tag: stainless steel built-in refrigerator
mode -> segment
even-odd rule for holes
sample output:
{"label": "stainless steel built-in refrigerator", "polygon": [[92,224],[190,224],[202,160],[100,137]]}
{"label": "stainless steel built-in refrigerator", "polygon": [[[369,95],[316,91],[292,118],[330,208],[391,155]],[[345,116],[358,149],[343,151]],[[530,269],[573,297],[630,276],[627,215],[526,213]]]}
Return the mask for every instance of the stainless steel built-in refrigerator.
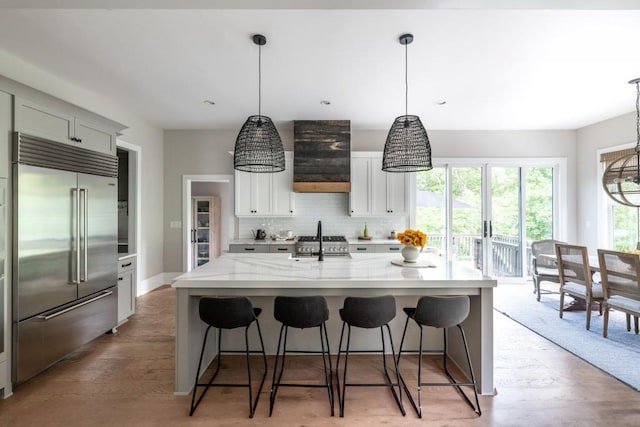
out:
{"label": "stainless steel built-in refrigerator", "polygon": [[14,331],[14,381],[19,383],[33,376],[80,346],[115,327],[117,312],[117,157],[22,134],[16,134],[14,139],[13,190],[13,309]]}

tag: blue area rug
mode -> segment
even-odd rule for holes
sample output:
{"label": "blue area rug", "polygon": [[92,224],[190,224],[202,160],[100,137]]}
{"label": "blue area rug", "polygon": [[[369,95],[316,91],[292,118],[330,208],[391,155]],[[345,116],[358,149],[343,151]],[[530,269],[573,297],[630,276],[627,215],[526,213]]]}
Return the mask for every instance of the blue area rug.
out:
{"label": "blue area rug", "polygon": [[[535,296],[532,292],[533,285],[499,285],[494,294],[494,308],[498,311],[612,376],[640,392],[640,369],[637,369],[637,364],[640,359],[640,335],[635,335],[632,317],[631,332],[627,332],[625,314],[612,311],[609,317],[608,338],[602,338],[603,318],[596,309],[592,313],[590,331],[585,330],[585,311],[563,312],[563,319],[559,319],[559,296],[554,294],[543,294],[540,303],[536,301]],[[566,297],[565,304],[573,299]]]}

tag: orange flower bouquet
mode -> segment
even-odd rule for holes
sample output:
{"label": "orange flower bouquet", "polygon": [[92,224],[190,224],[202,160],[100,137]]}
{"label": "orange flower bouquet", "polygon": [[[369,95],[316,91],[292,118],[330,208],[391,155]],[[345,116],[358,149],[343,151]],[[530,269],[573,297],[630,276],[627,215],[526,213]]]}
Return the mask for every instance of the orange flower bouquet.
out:
{"label": "orange flower bouquet", "polygon": [[398,241],[405,245],[415,246],[421,250],[423,249],[427,242],[427,235],[423,232],[419,230],[408,229],[401,233],[398,233],[396,237]]}

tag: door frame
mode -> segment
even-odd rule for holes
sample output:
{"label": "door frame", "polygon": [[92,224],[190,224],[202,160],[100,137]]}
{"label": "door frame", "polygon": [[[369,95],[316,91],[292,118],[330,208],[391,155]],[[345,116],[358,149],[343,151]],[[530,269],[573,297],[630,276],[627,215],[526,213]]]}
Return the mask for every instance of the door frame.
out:
{"label": "door frame", "polygon": [[[129,179],[128,186],[129,200],[131,200],[131,194],[134,193],[134,214],[129,216],[129,238],[132,235],[131,230],[134,229],[133,238],[133,248],[131,243],[131,239],[129,239],[129,253],[136,255],[138,261],[135,271],[136,279],[135,284],[140,283],[140,274],[144,250],[141,244],[141,236],[142,232],[141,221],[142,205],[141,201],[142,175],[142,147],[119,139],[116,139],[116,147],[130,152],[129,161]],[[136,296],[138,296],[138,292],[136,288]],[[132,152],[134,156],[131,156]]]}
{"label": "door frame", "polygon": [[[182,238],[183,254],[182,271],[185,272],[191,271],[190,264],[191,254],[190,233],[192,222],[192,197],[191,186],[195,182],[226,183],[234,187],[234,175],[182,175]],[[234,191],[229,192],[231,198],[230,205],[235,207]],[[234,229],[237,229],[237,224],[234,224]],[[238,234],[234,232],[234,235]]]}

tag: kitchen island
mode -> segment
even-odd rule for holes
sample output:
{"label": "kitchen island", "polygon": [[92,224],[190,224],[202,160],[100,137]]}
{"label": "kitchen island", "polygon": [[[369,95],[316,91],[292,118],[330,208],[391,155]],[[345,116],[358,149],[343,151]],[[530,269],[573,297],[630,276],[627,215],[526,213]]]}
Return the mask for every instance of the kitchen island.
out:
{"label": "kitchen island", "polygon": [[[327,257],[321,263],[315,258],[293,258],[288,254],[226,254],[175,279],[173,285],[176,290],[176,332],[175,393],[181,395],[189,393],[194,381],[200,349],[206,325],[198,318],[198,299],[203,296],[248,296],[254,305],[263,309],[260,322],[267,353],[274,354],[280,325],[273,317],[273,298],[278,295],[324,295],[329,303],[330,317],[327,325],[332,353],[337,352],[341,323],[338,312],[345,296],[358,296],[395,295],[397,303],[397,317],[390,323],[396,349],[399,344],[405,319],[402,307],[415,305],[418,297],[424,295],[469,295],[471,303],[470,315],[463,324],[466,333],[479,391],[483,394],[493,394],[493,289],[498,282],[455,262],[447,262],[439,258],[422,255],[420,260],[433,267],[419,268],[397,266],[390,263],[402,258],[397,254],[354,254],[350,257]],[[379,340],[379,330],[359,333],[351,348],[369,348]],[[449,354],[455,362],[464,360],[463,348],[457,334],[451,336]],[[426,349],[442,349],[441,336],[434,329],[426,334]],[[409,327],[405,349],[417,349],[417,329]],[[242,349],[241,332],[231,337],[232,331],[228,336],[232,348]],[[306,346],[305,336],[291,336],[289,343],[298,348]],[[205,354],[203,369],[213,357],[215,350],[212,344]],[[255,347],[257,341],[257,333],[249,338]],[[315,334],[308,347],[315,350]]]}

